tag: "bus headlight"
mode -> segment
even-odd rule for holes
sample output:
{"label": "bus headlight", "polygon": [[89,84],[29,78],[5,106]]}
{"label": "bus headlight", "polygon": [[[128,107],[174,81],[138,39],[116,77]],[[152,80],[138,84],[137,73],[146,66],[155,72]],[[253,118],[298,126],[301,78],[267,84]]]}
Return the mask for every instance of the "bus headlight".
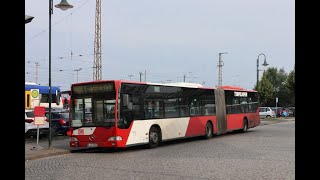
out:
{"label": "bus headlight", "polygon": [[121,141],[122,139],[122,137],[120,136],[112,136],[107,140],[110,141]]}
{"label": "bus headlight", "polygon": [[77,141],[79,140],[75,137],[71,137],[71,141]]}

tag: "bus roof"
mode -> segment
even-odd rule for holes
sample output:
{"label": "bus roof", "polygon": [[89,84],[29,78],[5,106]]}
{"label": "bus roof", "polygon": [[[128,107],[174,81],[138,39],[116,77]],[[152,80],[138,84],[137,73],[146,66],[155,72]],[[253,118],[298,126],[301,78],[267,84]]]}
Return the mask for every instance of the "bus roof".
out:
{"label": "bus roof", "polygon": [[241,91],[252,92],[256,92],[258,91],[252,90],[248,90],[241,87],[235,86],[218,86],[221,88],[225,90],[232,90]]}
{"label": "bus roof", "polygon": [[178,82],[176,83],[148,83],[146,84],[155,85],[170,86],[181,87],[185,87],[200,88],[205,88],[200,84],[194,83]]}
{"label": "bus roof", "polygon": [[[142,84],[152,85],[167,86],[184,87],[206,89],[217,89],[217,87],[205,87],[200,84],[194,83],[179,82],[173,83],[160,83],[142,82],[126,80],[100,80],[96,81],[83,82],[72,84],[73,85],[87,84],[98,83],[109,82],[118,81],[122,83]],[[221,88],[225,90],[232,90],[250,92],[256,92],[258,91],[252,90],[248,90],[241,87],[235,86],[219,86],[219,88]]]}
{"label": "bus roof", "polygon": [[87,84],[102,83],[117,81],[121,83],[125,83],[140,84],[152,85],[167,86],[184,87],[198,88],[207,89],[215,89],[211,87],[205,87],[200,84],[194,83],[179,82],[175,83],[158,83],[146,82],[142,82],[127,80],[98,80],[96,81],[92,81],[76,83],[72,84],[72,86],[75,85]]}

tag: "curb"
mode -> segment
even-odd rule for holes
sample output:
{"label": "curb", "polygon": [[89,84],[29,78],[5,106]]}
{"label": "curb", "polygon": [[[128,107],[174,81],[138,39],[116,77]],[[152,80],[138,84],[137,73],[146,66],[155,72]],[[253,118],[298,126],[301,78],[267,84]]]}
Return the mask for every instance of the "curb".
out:
{"label": "curb", "polygon": [[46,157],[54,156],[58,155],[69,154],[70,152],[70,150],[59,150],[56,152],[50,152],[39,154],[34,155],[30,155],[27,157],[25,157],[25,161],[33,160]]}
{"label": "curb", "polygon": [[260,121],[265,121],[269,122],[276,121],[293,121],[296,119],[294,118],[271,118],[269,119],[260,119]]}
{"label": "curb", "polygon": [[295,118],[285,118],[287,119],[279,118],[273,118],[271,119],[260,119],[260,125],[263,125],[261,126],[266,125],[275,124],[284,122],[295,121]]}

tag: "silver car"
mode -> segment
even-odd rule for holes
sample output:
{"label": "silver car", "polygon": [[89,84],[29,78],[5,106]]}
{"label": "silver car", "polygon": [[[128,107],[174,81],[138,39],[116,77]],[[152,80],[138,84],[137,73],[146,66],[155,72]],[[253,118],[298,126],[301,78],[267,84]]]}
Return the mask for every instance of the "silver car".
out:
{"label": "silver car", "polygon": [[[37,134],[37,130],[38,126],[34,124],[34,111],[32,110],[25,110],[25,136],[36,136]],[[49,130],[49,124],[47,120],[45,120],[43,125],[39,125],[39,133],[40,135],[44,135],[48,134]]]}
{"label": "silver car", "polygon": [[260,107],[260,109],[259,113],[260,119],[267,118],[267,119],[270,118],[275,118],[275,112],[269,107]]}

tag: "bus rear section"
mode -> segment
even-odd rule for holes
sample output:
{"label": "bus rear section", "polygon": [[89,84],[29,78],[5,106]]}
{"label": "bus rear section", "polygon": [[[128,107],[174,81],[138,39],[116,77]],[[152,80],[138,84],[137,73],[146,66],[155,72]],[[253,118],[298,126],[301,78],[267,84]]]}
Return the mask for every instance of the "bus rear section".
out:
{"label": "bus rear section", "polygon": [[220,88],[224,90],[225,102],[226,117],[227,123],[227,130],[232,131],[241,129],[245,131],[250,128],[254,128],[260,124],[259,111],[258,92],[253,90],[246,90],[242,88],[238,87],[228,86],[223,86]]}

